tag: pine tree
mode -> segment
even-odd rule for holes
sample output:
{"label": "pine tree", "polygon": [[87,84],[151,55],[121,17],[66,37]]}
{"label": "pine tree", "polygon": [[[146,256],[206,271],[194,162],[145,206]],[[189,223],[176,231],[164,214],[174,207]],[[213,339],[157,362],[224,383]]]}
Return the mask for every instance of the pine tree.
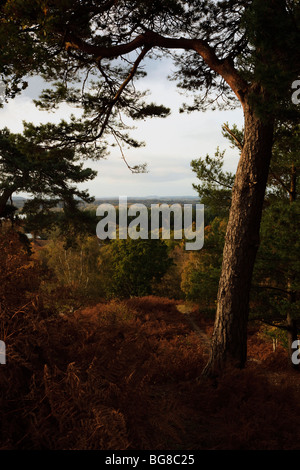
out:
{"label": "pine tree", "polygon": [[[276,129],[269,175],[260,232],[261,241],[254,269],[251,298],[251,317],[287,331],[289,356],[291,360],[293,343],[297,338],[297,318],[299,320],[299,233],[298,229],[299,211],[299,202],[297,198],[297,189],[299,161],[299,125],[292,122],[282,122]],[[227,223],[230,206],[231,186],[234,180],[234,174],[223,171],[224,161],[224,153],[218,150],[213,157],[208,156],[191,161],[192,168],[200,182],[194,186],[199,195],[201,202],[207,204],[208,208],[212,208],[215,218],[208,233],[203,252],[196,254],[194,262],[195,268],[193,274],[188,267],[184,285],[187,296],[201,301],[201,291],[211,292],[216,290],[216,278],[214,273],[221,268],[220,244],[223,245],[222,230],[215,230],[219,226],[218,215],[222,217],[223,223]],[[240,148],[240,144],[243,140],[243,130],[238,130],[236,126],[229,128],[228,124],[223,125],[223,134],[235,148]],[[199,283],[203,284],[198,289],[199,295],[194,289]]]}
{"label": "pine tree", "polygon": [[88,168],[83,168],[83,164],[78,162],[78,157],[73,148],[55,149],[48,149],[35,141],[33,136],[25,134],[14,134],[3,128],[0,132],[0,217],[5,217],[8,211],[9,203],[14,193],[23,191],[33,197],[26,206],[25,211],[38,214],[40,218],[44,215],[50,223],[51,215],[49,210],[61,202],[67,207],[72,208],[74,218],[78,202],[75,198],[89,202],[93,200],[86,191],[81,191],[74,185],[91,179],[95,176],[95,172]]}
{"label": "pine tree", "polygon": [[[246,359],[246,344],[249,297],[253,269],[259,242],[260,223],[271,157],[275,124],[284,113],[297,111],[291,100],[292,84],[298,77],[300,66],[299,51],[299,2],[292,0],[207,0],[148,2],[143,0],[123,1],[51,0],[26,2],[22,0],[11,0],[1,2],[0,38],[3,52],[0,61],[0,72],[7,86],[7,93],[16,93],[30,73],[42,74],[49,81],[60,81],[55,91],[44,94],[41,106],[57,105],[59,99],[82,106],[86,114],[79,123],[70,122],[59,136],[60,143],[79,141],[91,148],[96,141],[105,148],[104,138],[111,134],[119,146],[121,141],[129,145],[138,145],[128,134],[120,114],[139,118],[149,115],[168,115],[168,110],[153,105],[149,108],[134,86],[134,80],[145,75],[139,68],[146,56],[167,51],[177,52],[175,60],[178,67],[175,77],[183,89],[199,94],[192,105],[184,106],[184,110],[202,109],[208,106],[241,105],[244,115],[244,140],[233,189],[217,301],[217,313],[210,360],[204,372],[209,375],[220,372],[226,364],[242,368]],[[90,77],[95,78],[93,90],[83,94],[77,84],[79,79],[84,85]],[[55,130],[48,127],[49,139],[55,139]]]}
{"label": "pine tree", "polygon": [[112,263],[112,275],[110,289],[110,295],[122,298],[128,298],[134,296],[146,296],[152,294],[153,282],[159,282],[170,266],[172,261],[168,253],[168,247],[163,240],[139,239],[135,240],[131,239],[125,240],[114,240],[110,242],[110,246],[111,256],[110,263]]}

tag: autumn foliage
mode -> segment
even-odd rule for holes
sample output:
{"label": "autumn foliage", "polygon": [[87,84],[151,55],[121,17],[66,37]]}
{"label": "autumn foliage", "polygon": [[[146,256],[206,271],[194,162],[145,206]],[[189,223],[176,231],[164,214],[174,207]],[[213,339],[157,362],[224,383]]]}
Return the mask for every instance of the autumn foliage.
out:
{"label": "autumn foliage", "polygon": [[282,375],[278,383],[269,382],[262,370],[252,368],[226,375],[217,385],[198,379],[205,359],[201,342],[186,320],[177,313],[173,302],[166,303],[164,299],[148,298],[134,304],[125,301],[121,304],[112,303],[84,310],[69,318],[36,319],[25,330],[26,339],[19,334],[10,345],[11,357],[7,368],[1,368],[1,449],[98,449],[102,450],[149,449],[292,449],[298,446],[299,436],[295,435],[300,410],[296,395],[299,386],[299,377],[294,378],[298,385],[285,383],[286,374]]}
{"label": "autumn foliage", "polygon": [[39,289],[42,272],[24,248],[17,233],[6,231],[1,234],[1,336],[7,346],[7,365],[0,365],[0,450],[134,450],[258,449],[299,449],[300,436],[297,425],[300,417],[299,393],[300,379],[297,373],[287,368],[286,352],[280,347],[273,354],[272,343],[266,341],[255,324],[249,329],[249,362],[244,371],[228,371],[217,382],[201,378],[201,372],[207,360],[207,350],[213,323],[202,315],[196,305],[190,304],[187,311],[181,308],[181,302],[157,296],[105,301],[67,313],[45,307]]}

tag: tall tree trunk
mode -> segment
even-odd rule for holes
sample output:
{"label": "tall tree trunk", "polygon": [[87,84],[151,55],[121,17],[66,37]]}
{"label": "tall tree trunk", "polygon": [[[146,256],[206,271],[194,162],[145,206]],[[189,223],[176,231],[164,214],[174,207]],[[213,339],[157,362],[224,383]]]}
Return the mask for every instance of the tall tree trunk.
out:
{"label": "tall tree trunk", "polygon": [[272,150],[274,125],[273,120],[268,120],[258,117],[251,106],[247,102],[244,106],[244,143],[236,174],[232,195],[232,200],[224,247],[222,268],[219,285],[216,316],[210,358],[203,372],[204,375],[212,376],[221,372],[226,366],[230,366],[242,368],[245,364],[247,356],[247,327],[249,307],[249,298],[253,268],[259,243],[259,231],[265,192]]}

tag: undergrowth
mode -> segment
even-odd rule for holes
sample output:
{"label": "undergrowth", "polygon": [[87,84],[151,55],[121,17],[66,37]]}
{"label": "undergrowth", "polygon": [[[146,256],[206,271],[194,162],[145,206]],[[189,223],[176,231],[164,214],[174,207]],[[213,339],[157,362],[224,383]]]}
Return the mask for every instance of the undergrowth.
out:
{"label": "undergrowth", "polygon": [[[274,384],[268,378],[263,364],[268,362],[268,353],[258,368],[254,361],[246,370],[228,373],[216,385],[200,378],[206,359],[201,340],[184,315],[178,312],[175,301],[154,297],[148,297],[120,302],[103,303],[68,315],[47,316],[29,308],[22,315],[22,329],[19,322],[6,339],[8,356],[7,364],[0,369],[1,391],[1,449],[67,450],[184,449],[293,449],[299,447],[299,434],[297,425],[300,413],[294,382]],[[300,383],[296,374],[292,379]]]}
{"label": "undergrowth", "polygon": [[69,313],[44,308],[42,299],[36,294],[41,274],[38,267],[22,249],[16,236],[11,234],[12,243],[7,243],[0,235],[0,309],[0,333],[7,346],[7,363],[0,366],[0,450],[207,450],[266,450],[291,450],[300,448],[299,426],[300,412],[299,396],[300,382],[298,373],[288,369],[286,351],[280,347],[273,354],[272,343],[263,339],[255,325],[249,328],[248,351],[249,362],[244,370],[227,372],[216,383],[200,377],[207,358],[203,338],[193,326],[195,321],[209,340],[212,330],[212,320],[202,317],[197,308],[186,314],[176,308],[177,301],[155,296],[119,301],[104,302]]}

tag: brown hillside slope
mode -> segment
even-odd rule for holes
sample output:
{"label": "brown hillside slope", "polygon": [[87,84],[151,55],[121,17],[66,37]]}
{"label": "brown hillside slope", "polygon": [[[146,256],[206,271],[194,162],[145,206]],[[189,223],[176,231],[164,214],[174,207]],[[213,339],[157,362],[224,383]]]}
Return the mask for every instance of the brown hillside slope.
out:
{"label": "brown hillside slope", "polygon": [[274,355],[253,330],[249,336],[249,354],[252,359],[245,370],[228,373],[216,383],[201,379],[201,372],[207,358],[207,344],[212,324],[204,320],[196,308],[182,314],[177,302],[156,296],[104,303],[83,309],[67,316],[46,316],[27,311],[15,331],[7,339],[8,363],[0,368],[0,387],[1,449],[122,450],[126,449],[167,450],[227,449],[242,450],[255,449],[282,450],[300,448],[300,435],[298,424],[300,417],[300,407],[297,390],[300,382],[299,376],[282,366],[282,361],[287,361],[281,349]]}

